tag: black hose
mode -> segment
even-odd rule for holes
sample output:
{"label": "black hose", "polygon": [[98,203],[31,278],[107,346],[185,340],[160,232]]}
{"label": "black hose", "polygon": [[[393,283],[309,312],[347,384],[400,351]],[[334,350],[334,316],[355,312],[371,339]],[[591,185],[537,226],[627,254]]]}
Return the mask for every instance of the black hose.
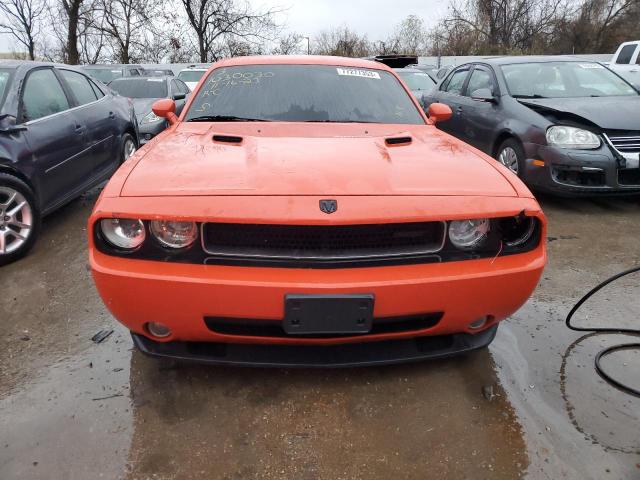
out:
{"label": "black hose", "polygon": [[[565,320],[566,326],[570,329],[575,331],[631,335],[640,336],[640,329],[600,328],[594,328],[576,327],[571,324],[571,320],[573,316],[582,305],[591,297],[600,290],[611,283],[623,277],[640,271],[640,267],[635,267],[619,273],[607,279],[592,289],[577,302],[571,310]],[[611,346],[601,351],[596,355],[595,362],[595,369],[602,379],[614,387],[629,394],[640,397],[640,390],[635,389],[619,381],[607,374],[601,366],[601,361],[604,357],[616,352],[624,350],[633,350],[640,349],[640,343],[629,343]]]}

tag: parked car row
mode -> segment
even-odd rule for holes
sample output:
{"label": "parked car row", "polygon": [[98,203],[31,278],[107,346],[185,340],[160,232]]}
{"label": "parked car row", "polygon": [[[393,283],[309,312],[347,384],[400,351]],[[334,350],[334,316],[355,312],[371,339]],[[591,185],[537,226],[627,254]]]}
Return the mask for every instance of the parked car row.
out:
{"label": "parked car row", "polygon": [[[438,128],[491,155],[534,189],[564,194],[640,193],[640,96],[637,88],[601,64],[567,57],[504,57],[481,60],[455,67],[437,84],[426,68],[411,66],[394,70],[428,112],[432,104],[446,104],[453,113],[450,120],[437,122]],[[170,101],[179,116],[187,101],[191,91],[207,70],[193,64],[174,77],[160,68],[146,71],[139,65],[123,65],[75,67],[32,62],[6,61],[0,64],[0,264],[22,256],[36,240],[41,217],[109,177],[123,160],[170,125],[167,118],[154,112],[153,103],[161,98]],[[213,78],[216,89],[242,86],[246,94],[253,92],[246,85],[257,85],[269,78],[272,72],[248,72],[246,78]],[[325,118],[326,112],[316,111],[316,122],[337,120]],[[209,117],[226,118],[225,112],[213,112]]]}

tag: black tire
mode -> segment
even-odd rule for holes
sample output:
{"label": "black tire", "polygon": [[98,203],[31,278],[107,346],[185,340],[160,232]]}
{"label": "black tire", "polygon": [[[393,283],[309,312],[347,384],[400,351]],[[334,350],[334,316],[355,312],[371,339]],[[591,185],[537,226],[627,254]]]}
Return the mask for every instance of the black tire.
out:
{"label": "black tire", "polygon": [[[501,163],[522,178],[525,167],[525,155],[520,142],[513,138],[509,138],[501,143],[496,152],[496,160]],[[516,159],[515,163],[511,166],[507,164],[512,162],[503,161],[509,155],[509,149],[515,153]],[[517,165],[517,172],[512,166]],[[504,151],[506,157],[502,157]]]}
{"label": "black tire", "polygon": [[127,148],[128,150],[128,142],[132,142],[134,147],[134,152],[138,147],[138,143],[131,134],[127,133],[123,133],[120,149],[120,164],[124,163],[128,157],[132,152],[128,155]]}
{"label": "black tire", "polygon": [[[41,215],[32,189],[24,182],[18,178],[12,175],[4,173],[0,173],[0,202],[6,201],[8,198],[2,191],[3,187],[14,190],[23,196],[31,210],[31,228],[25,241],[18,247],[10,253],[4,253],[0,252],[0,266],[13,262],[25,256],[34,245],[40,232],[41,224]],[[0,230],[3,232],[10,228],[4,224],[5,216],[5,205],[0,205],[0,209],[2,213],[0,220]],[[12,241],[16,241],[16,237],[12,237]],[[3,250],[7,248],[6,243]]]}

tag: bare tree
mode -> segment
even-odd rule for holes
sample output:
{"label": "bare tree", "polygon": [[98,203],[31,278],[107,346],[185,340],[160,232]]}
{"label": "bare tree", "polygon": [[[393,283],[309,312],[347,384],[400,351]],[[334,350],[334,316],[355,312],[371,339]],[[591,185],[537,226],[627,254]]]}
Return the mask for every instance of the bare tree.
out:
{"label": "bare tree", "polygon": [[275,55],[295,55],[303,53],[302,43],[304,39],[302,35],[295,33],[288,33],[280,36],[277,40],[276,46],[273,48],[271,53]]}
{"label": "bare tree", "polygon": [[345,26],[331,30],[321,32],[315,39],[315,44],[314,53],[321,55],[332,55],[350,57],[364,57],[370,55],[372,47],[366,36],[362,36]]}
{"label": "bare tree", "polygon": [[504,53],[516,52],[521,53],[531,53],[536,40],[546,36],[551,36],[553,28],[558,18],[563,12],[564,0],[465,0],[461,3],[457,2],[452,4],[448,15],[443,21],[441,27],[446,36],[452,35],[461,41],[460,34],[474,40],[473,48],[465,54]]}
{"label": "bare tree", "polygon": [[[99,0],[99,11],[102,18],[100,29],[106,36],[113,52],[113,57],[117,62],[127,64],[134,60],[138,60],[145,55],[145,47],[149,45],[145,36],[149,29],[153,28],[152,18],[159,13],[159,2],[155,0]],[[150,32],[155,36],[156,32]]]}
{"label": "bare tree", "polygon": [[410,15],[401,22],[396,27],[393,34],[384,44],[386,48],[392,50],[384,53],[393,53],[413,55],[422,55],[426,54],[429,48],[429,36],[425,25],[423,19],[415,15]]}
{"label": "bare tree", "polygon": [[277,29],[275,24],[274,17],[278,10],[273,9],[261,11],[255,11],[250,8],[249,4],[238,0],[182,0],[189,23],[195,32],[197,39],[197,46],[201,62],[215,61],[236,42],[250,43],[255,45],[272,38]]}
{"label": "bare tree", "polygon": [[80,55],[78,47],[78,30],[80,22],[82,10],[81,9],[85,0],[61,0],[62,4],[67,20],[67,34],[66,43],[63,49],[63,59],[66,63],[74,65],[80,63]]}
{"label": "bare tree", "polygon": [[0,33],[5,33],[9,34],[22,45],[27,48],[29,59],[35,60],[35,52],[36,40],[40,33],[40,20],[45,12],[46,4],[41,0],[3,0],[0,3]]}

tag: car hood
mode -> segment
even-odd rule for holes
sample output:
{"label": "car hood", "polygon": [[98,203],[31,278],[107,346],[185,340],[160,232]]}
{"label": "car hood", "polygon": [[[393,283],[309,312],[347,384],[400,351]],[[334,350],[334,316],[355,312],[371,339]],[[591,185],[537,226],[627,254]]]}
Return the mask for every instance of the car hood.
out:
{"label": "car hood", "polygon": [[145,115],[152,111],[152,106],[154,102],[158,100],[158,98],[131,98],[133,103],[136,117],[139,123]]}
{"label": "car hood", "polygon": [[[159,138],[138,154],[143,156],[129,174],[120,192],[121,196],[262,195],[458,195],[517,196],[517,192],[493,160],[450,136],[430,126],[396,126],[349,124],[256,123],[180,123],[175,130]],[[412,142],[407,145],[387,146],[385,139],[411,136]],[[213,140],[216,135],[231,135],[243,138],[239,145]]]}
{"label": "car hood", "polygon": [[628,130],[634,126],[640,125],[640,95],[634,96],[608,97],[553,98],[537,99],[517,99],[523,104],[531,107],[536,110],[547,110],[553,112],[559,112],[579,117],[602,129]]}

